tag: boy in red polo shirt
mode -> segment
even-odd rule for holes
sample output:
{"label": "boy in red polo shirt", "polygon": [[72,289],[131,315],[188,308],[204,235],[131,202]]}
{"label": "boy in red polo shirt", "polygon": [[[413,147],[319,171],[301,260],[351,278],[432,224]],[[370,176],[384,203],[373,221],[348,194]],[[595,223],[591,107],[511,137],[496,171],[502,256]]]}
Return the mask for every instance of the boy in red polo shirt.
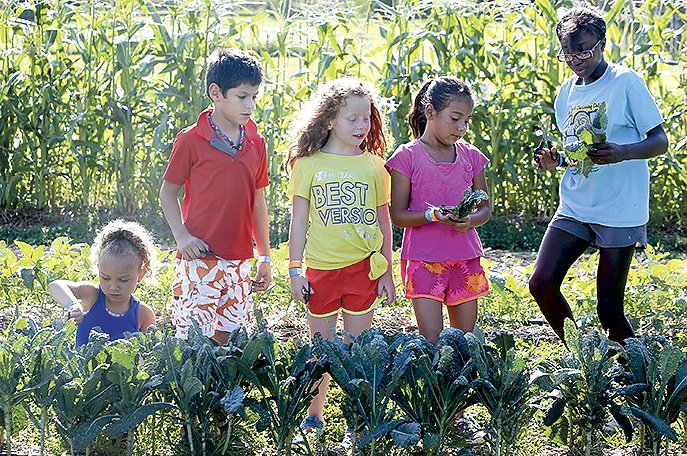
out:
{"label": "boy in red polo shirt", "polygon": [[[180,132],[175,140],[160,192],[161,206],[178,246],[176,280],[173,286],[172,314],[177,337],[186,338],[192,320],[196,321],[204,334],[224,344],[233,329],[250,326],[252,318],[251,290],[264,291],[271,282],[267,209],[263,190],[268,184],[265,141],[250,118],[262,78],[262,71],[256,59],[241,51],[232,49],[219,49],[212,54],[207,67],[206,92],[214,105],[201,113],[196,123]],[[257,275],[251,280],[250,261],[253,257],[253,239],[258,251]],[[183,185],[184,192],[181,208],[177,197]]]}

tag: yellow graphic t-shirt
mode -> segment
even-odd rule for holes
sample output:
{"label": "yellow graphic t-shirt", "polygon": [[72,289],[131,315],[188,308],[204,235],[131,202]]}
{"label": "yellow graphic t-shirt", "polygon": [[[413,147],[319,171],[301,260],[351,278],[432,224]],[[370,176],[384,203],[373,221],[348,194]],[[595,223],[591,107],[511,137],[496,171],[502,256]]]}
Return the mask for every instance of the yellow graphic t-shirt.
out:
{"label": "yellow graphic t-shirt", "polygon": [[354,156],[342,156],[318,152],[310,156],[299,158],[295,163],[290,177],[288,193],[289,197],[298,196],[309,199],[309,228],[305,250],[305,260],[307,265],[316,269],[329,270],[342,268],[356,263],[368,257],[374,252],[379,252],[384,239],[377,219],[377,207],[389,203],[390,178],[384,167],[383,159],[369,153],[364,153]]}

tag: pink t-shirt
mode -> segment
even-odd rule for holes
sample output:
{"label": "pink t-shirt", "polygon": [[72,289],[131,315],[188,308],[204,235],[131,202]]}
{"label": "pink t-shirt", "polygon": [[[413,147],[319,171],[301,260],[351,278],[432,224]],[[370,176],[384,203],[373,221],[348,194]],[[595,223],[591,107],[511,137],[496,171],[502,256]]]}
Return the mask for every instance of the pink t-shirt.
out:
{"label": "pink t-shirt", "polygon": [[[455,206],[461,202],[465,190],[472,187],[473,178],[484,168],[488,160],[476,147],[464,142],[456,143],[456,160],[452,163],[438,163],[429,154],[420,141],[416,140],[400,146],[386,163],[386,167],[389,172],[395,170],[410,179],[411,185],[409,200],[409,211],[426,211],[429,205],[439,206],[446,205]],[[463,260],[483,256],[481,241],[475,229],[471,228],[462,234],[440,223],[429,223],[421,226],[405,228],[401,255],[402,259],[432,262]]]}

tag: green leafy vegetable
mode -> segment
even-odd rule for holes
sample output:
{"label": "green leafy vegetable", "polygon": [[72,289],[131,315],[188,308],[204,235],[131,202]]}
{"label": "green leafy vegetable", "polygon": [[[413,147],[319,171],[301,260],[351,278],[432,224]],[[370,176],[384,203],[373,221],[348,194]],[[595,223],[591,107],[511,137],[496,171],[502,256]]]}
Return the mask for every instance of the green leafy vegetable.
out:
{"label": "green leafy vegetable", "polygon": [[628,442],[631,440],[633,429],[627,415],[639,416],[627,408],[627,397],[645,389],[647,385],[630,378],[620,386],[617,382],[623,378],[624,371],[615,360],[616,354],[621,350],[620,346],[610,341],[606,336],[594,329],[588,330],[584,328],[578,329],[571,319],[565,321],[565,338],[569,351],[559,361],[549,360],[542,363],[542,369],[553,383],[553,390],[548,397],[553,400],[545,415],[544,424],[551,427],[552,436],[567,440],[569,447],[583,450],[585,455],[590,455],[593,448],[599,445],[603,427],[610,417],[614,417],[623,431]]}
{"label": "green leafy vegetable", "polygon": [[629,384],[643,384],[647,386],[645,389],[629,396],[630,405],[629,410],[632,415],[646,425],[647,429],[642,435],[640,444],[654,455],[663,454],[667,446],[666,439],[676,441],[678,436],[671,424],[677,421],[687,399],[687,358],[680,348],[674,346],[662,336],[649,336],[645,335],[640,338],[630,338],[626,339],[625,354],[627,360],[623,382]]}
{"label": "green leafy vegetable", "polygon": [[594,165],[587,154],[588,151],[593,150],[592,145],[598,143],[606,142],[606,130],[608,126],[607,108],[605,102],[602,102],[590,124],[581,125],[575,132],[580,140],[567,144],[565,148],[566,154],[570,159],[570,166],[586,178],[591,171]]}
{"label": "green leafy vegetable", "polygon": [[[357,451],[368,447],[370,455],[388,454],[391,442],[411,446],[419,440],[419,428],[415,426],[403,426],[409,422],[396,418],[396,412],[392,398],[394,393],[403,380],[404,374],[414,360],[412,351],[401,349],[412,336],[403,333],[387,336],[378,327],[363,332],[349,345],[339,338],[331,340],[325,339],[314,339],[317,350],[333,380],[337,383],[346,395],[342,403],[342,411],[352,429],[362,434],[360,439],[355,442]],[[399,431],[392,435],[393,430]]]}
{"label": "green leafy vegetable", "polygon": [[471,393],[471,382],[474,370],[474,364],[471,360],[466,337],[462,331],[454,328],[446,328],[441,333],[436,347],[429,344],[423,336],[411,336],[400,350],[409,354],[411,360],[394,394],[394,401],[411,421],[420,425],[423,454],[429,455],[446,453],[450,444],[447,438],[451,433],[455,424],[456,414],[460,412],[477,401],[477,397]]}
{"label": "green leafy vegetable", "polygon": [[[490,418],[485,427],[487,443],[491,449],[491,454],[498,456],[515,454],[519,439],[533,417],[535,410],[533,403],[540,391],[549,392],[541,385],[547,381],[544,373],[534,374],[527,359],[518,356],[515,347],[515,342],[512,338],[504,337],[494,340],[498,345],[487,344],[481,330],[477,328],[472,332],[465,334],[469,352],[477,370],[477,379],[473,381],[473,387]],[[565,402],[560,407],[562,412]]]}
{"label": "green leafy vegetable", "polygon": [[463,200],[457,205],[453,207],[444,205],[437,207],[429,205],[429,209],[438,209],[442,214],[447,215],[453,220],[457,220],[465,217],[474,211],[481,201],[489,201],[489,196],[485,191],[481,190],[471,191],[471,189],[467,188],[464,193]]}
{"label": "green leafy vegetable", "polygon": [[[311,346],[306,344],[299,348],[291,341],[286,343],[275,339],[274,335],[268,331],[264,323],[259,326],[260,330],[252,339],[261,342],[261,355],[265,362],[256,363],[255,371],[260,400],[248,399],[247,404],[261,417],[255,427],[259,430],[267,430],[275,443],[279,454],[292,455],[291,441],[299,429],[299,417],[304,416],[313,399],[324,372],[322,360],[315,357]],[[304,437],[304,443],[309,451],[311,451],[309,440]]]}

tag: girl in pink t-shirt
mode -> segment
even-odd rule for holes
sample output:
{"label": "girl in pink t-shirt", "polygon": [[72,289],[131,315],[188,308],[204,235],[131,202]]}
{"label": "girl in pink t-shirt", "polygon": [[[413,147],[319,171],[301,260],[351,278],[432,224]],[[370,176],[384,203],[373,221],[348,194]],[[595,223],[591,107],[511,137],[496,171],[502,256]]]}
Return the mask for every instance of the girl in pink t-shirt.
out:
{"label": "girl in pink t-shirt", "polygon": [[436,344],[443,326],[443,303],[447,306],[451,326],[467,332],[473,330],[477,319],[477,299],[488,292],[489,284],[479,260],[483,253],[481,243],[475,228],[487,222],[491,215],[489,203],[482,200],[474,212],[461,219],[453,220],[434,207],[459,205],[466,189],[487,191],[484,168],[488,160],[477,148],[460,140],[466,132],[474,105],[471,93],[467,85],[455,77],[440,77],[424,83],[416,97],[409,121],[415,140],[400,146],[386,164],[391,176],[391,217],[395,225],[405,228],[401,256],[401,276],[404,284],[406,297],[412,299],[419,331],[430,343]]}

